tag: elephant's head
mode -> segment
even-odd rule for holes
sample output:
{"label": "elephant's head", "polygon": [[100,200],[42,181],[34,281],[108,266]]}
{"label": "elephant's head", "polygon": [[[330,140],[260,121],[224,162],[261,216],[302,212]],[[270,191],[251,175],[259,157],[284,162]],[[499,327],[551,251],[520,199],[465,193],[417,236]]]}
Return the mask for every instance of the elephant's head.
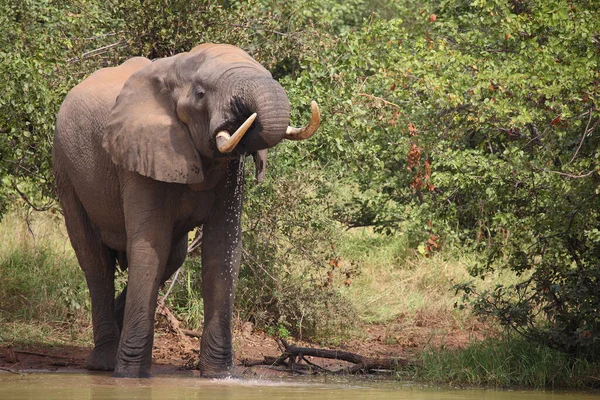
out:
{"label": "elephant's head", "polygon": [[140,69],[128,79],[118,97],[109,117],[103,144],[114,162],[128,169],[157,180],[177,183],[198,184],[203,181],[207,160],[243,154],[263,154],[262,150],[274,146],[283,139],[298,140],[309,138],[319,126],[319,112],[316,103],[312,103],[312,119],[305,128],[289,127],[290,105],[284,90],[268,71],[241,49],[228,45],[203,44],[186,53],[158,60]]}

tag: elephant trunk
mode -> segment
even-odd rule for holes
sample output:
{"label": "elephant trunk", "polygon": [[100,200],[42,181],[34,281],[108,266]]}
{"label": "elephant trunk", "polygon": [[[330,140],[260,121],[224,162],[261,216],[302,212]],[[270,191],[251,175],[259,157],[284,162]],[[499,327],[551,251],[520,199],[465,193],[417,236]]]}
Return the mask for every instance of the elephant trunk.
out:
{"label": "elephant trunk", "polygon": [[250,112],[257,114],[252,131],[243,138],[242,142],[244,146],[248,151],[252,152],[272,147],[279,143],[285,137],[290,119],[290,103],[284,90],[278,82],[271,78],[264,78],[251,81],[244,88],[243,101]]}

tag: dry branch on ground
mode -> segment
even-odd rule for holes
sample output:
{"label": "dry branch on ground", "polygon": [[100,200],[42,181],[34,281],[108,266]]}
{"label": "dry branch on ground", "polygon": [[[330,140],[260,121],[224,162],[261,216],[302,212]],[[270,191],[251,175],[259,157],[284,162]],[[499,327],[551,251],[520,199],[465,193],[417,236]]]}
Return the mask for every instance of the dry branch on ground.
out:
{"label": "dry branch on ground", "polygon": [[[265,365],[273,367],[284,367],[293,372],[305,373],[306,371],[315,372],[351,373],[351,374],[372,372],[384,370],[389,371],[395,370],[402,366],[406,366],[412,364],[408,360],[399,358],[368,358],[355,353],[344,351],[302,347],[288,344],[284,339],[279,339],[278,343],[282,349],[282,354],[278,357],[265,356],[263,360],[243,360],[241,364],[247,367],[261,365]],[[338,370],[329,370],[310,361],[305,357],[313,357],[345,361],[354,365],[350,367],[342,368]]]}

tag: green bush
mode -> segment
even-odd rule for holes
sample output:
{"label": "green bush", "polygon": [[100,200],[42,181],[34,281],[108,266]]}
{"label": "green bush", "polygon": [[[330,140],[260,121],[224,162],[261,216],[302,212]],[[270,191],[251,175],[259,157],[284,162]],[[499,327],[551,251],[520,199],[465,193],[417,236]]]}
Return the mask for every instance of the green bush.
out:
{"label": "green bush", "polygon": [[298,77],[285,77],[284,83],[291,87],[311,81],[323,102],[327,119],[320,144],[308,148],[312,155],[340,176],[339,183],[355,189],[344,204],[335,204],[335,217],[348,226],[374,225],[381,232],[405,231],[423,255],[457,243],[482,256],[472,267],[472,276],[485,277],[498,268],[508,268],[524,278],[520,284],[481,294],[475,310],[483,315],[501,316],[500,321],[531,338],[567,352],[597,356],[598,352],[598,293],[597,287],[599,200],[598,128],[600,121],[597,109],[600,74],[600,22],[595,16],[595,8],[588,2],[533,1],[521,2],[451,0],[442,2],[426,2],[420,11],[406,9],[399,19],[386,20],[375,18],[339,35],[320,40],[321,47]]}

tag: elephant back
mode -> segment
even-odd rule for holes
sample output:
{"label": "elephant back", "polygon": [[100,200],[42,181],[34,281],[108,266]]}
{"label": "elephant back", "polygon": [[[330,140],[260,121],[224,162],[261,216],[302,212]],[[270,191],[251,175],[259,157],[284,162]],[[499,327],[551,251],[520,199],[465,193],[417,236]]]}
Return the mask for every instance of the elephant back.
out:
{"label": "elephant back", "polygon": [[[135,57],[116,67],[103,68],[95,72],[72,89],[66,97],[61,106],[57,117],[56,134],[62,136],[81,135],[92,130],[99,134],[103,129],[106,119],[126,81],[136,71],[151,63],[146,57]],[[70,136],[67,141],[71,142],[76,139]]]}

